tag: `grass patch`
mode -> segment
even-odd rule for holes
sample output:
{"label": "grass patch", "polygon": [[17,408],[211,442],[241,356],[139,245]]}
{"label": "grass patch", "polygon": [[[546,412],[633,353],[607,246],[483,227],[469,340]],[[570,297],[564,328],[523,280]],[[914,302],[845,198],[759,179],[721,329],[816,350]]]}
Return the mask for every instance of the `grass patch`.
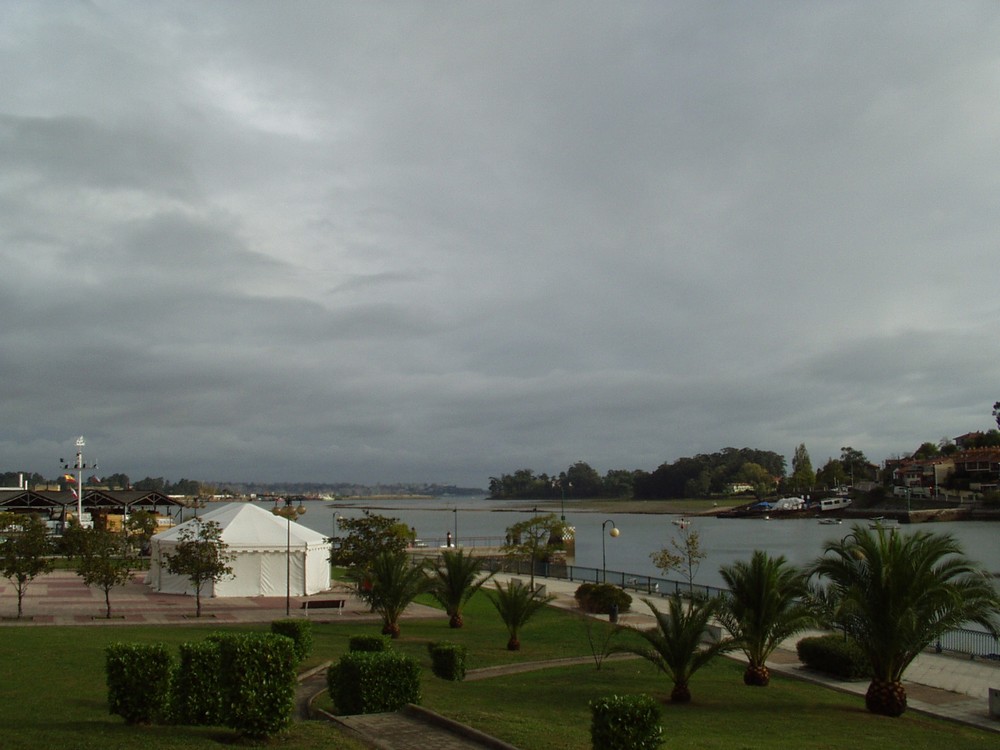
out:
{"label": "grass patch", "polygon": [[[577,750],[590,747],[588,701],[609,694],[647,693],[664,702],[671,688],[667,679],[641,660],[606,662],[599,672],[592,663],[458,683],[433,677],[425,644],[446,639],[468,648],[468,669],[568,657],[590,657],[585,626],[568,612],[547,608],[524,628],[521,652],[506,651],[507,634],[489,601],[481,593],[467,605],[464,629],[449,630],[446,618],[402,621],[402,637],[392,645],[421,663],[424,706],[501,738],[524,750]],[[92,750],[141,747],[147,750],[218,748],[233,743],[233,733],[224,728],[162,727],[130,727],[108,713],[104,675],[104,647],[112,641],[161,642],[173,647],[220,630],[269,630],[269,624],[241,627],[194,624],[163,626],[69,627],[5,627],[0,647],[4,678],[0,683],[0,734],[3,750],[39,750],[57,747]],[[996,735],[910,713],[897,720],[866,713],[862,699],[775,675],[770,688],[758,689],[742,686],[742,666],[721,658],[694,676],[691,686],[695,701],[687,706],[664,705],[664,724],[668,748],[735,750],[801,748],[875,750],[902,746],[910,750],[975,750],[995,747]],[[347,650],[350,636],[379,633],[379,623],[315,623],[313,651],[303,669],[336,659]],[[288,750],[363,747],[324,722],[304,722],[270,744]]]}

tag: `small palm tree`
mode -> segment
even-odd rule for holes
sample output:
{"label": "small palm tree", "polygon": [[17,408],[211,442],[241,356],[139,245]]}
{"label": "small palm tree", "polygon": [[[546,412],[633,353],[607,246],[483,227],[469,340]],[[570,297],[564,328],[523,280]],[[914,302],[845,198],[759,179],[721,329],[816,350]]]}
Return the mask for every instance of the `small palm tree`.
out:
{"label": "small palm tree", "polygon": [[997,636],[1000,598],[986,574],[968,560],[952,535],[920,531],[905,534],[879,528],[875,533],[858,525],[844,539],[826,543],[823,556],[813,563],[809,574],[828,581],[821,593],[824,599],[834,604],[834,619],[865,652],[870,662],[872,678],[866,696],[866,708],[875,714],[900,716],[906,710],[906,694],[900,678],[914,658],[945,632],[971,622],[981,625]]}
{"label": "small palm tree", "polygon": [[415,598],[426,590],[428,582],[422,565],[413,565],[409,556],[404,552],[385,551],[375,557],[370,568],[361,575],[360,583],[366,599],[374,612],[382,617],[383,624],[382,633],[398,639],[400,632],[399,621],[404,611]]}
{"label": "small palm tree", "polygon": [[429,591],[444,608],[450,617],[449,624],[451,628],[463,628],[462,609],[467,601],[491,578],[493,573],[481,578],[482,565],[480,559],[470,554],[466,555],[464,550],[446,551],[442,554],[442,565],[429,573]]}
{"label": "small palm tree", "polygon": [[508,630],[509,638],[506,648],[511,651],[516,651],[520,650],[519,632],[529,619],[555,597],[551,595],[543,596],[521,583],[509,579],[506,588],[495,582],[495,590],[487,594]]}
{"label": "small palm tree", "polygon": [[693,600],[686,604],[679,594],[675,593],[670,597],[668,612],[659,611],[648,599],[643,599],[652,612],[657,622],[657,628],[636,631],[649,643],[648,647],[634,646],[618,646],[612,651],[634,653],[651,662],[673,682],[670,701],[676,703],[686,703],[691,701],[689,683],[693,675],[717,655],[733,648],[732,640],[723,639],[713,643],[703,643],[706,627],[718,608],[718,599]]}
{"label": "small palm tree", "polygon": [[729,589],[729,595],[723,598],[719,611],[719,619],[734,638],[734,642],[745,654],[749,662],[743,678],[746,685],[767,686],[770,680],[770,674],[765,662],[781,642],[816,623],[806,598],[808,591],[804,574],[788,563],[784,556],[773,557],[760,550],[754,552],[749,563],[742,561],[721,568],[720,573]]}

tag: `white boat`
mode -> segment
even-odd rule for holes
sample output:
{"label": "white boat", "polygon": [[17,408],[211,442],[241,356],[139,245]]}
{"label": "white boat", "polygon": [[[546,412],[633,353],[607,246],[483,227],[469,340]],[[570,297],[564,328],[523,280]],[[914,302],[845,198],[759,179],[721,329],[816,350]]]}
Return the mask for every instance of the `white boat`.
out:
{"label": "white boat", "polygon": [[873,530],[885,529],[890,530],[894,530],[900,527],[899,521],[895,519],[887,519],[883,517],[876,517],[869,520],[869,528]]}
{"label": "white boat", "polygon": [[825,498],[820,501],[820,511],[823,512],[844,508],[852,504],[851,498],[844,496],[834,496],[832,497]]}
{"label": "white boat", "polygon": [[819,521],[819,524],[824,525],[837,525],[842,524],[842,519],[836,518],[824,518]]}
{"label": "white boat", "polygon": [[674,519],[670,522],[683,530],[687,528],[690,524],[690,520],[685,518],[678,519]]}

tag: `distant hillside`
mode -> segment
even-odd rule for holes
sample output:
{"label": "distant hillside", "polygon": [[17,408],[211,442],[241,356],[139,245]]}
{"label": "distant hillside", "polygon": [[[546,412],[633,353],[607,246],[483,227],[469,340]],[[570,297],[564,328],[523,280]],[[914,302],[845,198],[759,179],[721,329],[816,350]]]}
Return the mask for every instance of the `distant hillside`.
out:
{"label": "distant hillside", "polygon": [[335,496],[358,497],[381,496],[411,496],[416,495],[433,497],[482,495],[486,492],[480,488],[472,488],[450,485],[411,483],[402,483],[367,485],[351,483],[311,483],[305,482],[261,483],[228,482],[221,481],[213,483],[221,490],[229,490],[235,494],[257,494],[261,495],[282,494],[289,494],[311,496]]}

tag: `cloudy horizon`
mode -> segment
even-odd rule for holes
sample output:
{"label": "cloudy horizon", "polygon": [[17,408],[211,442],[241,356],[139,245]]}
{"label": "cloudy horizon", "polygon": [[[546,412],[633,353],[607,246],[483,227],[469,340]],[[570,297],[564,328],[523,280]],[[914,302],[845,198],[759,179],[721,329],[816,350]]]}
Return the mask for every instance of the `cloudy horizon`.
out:
{"label": "cloudy horizon", "polygon": [[1000,393],[995,207],[1000,171],[1000,11],[994,2],[666,2],[214,3],[58,0],[0,4],[0,202],[0,375],[4,386],[0,468],[54,474],[80,434],[105,473],[246,482],[430,482],[485,487],[490,477],[524,468],[555,474],[580,460],[598,469],[652,469],[683,456],[745,446],[790,456],[801,442],[817,468],[849,445],[878,462],[938,439],[995,427],[990,412]]}

